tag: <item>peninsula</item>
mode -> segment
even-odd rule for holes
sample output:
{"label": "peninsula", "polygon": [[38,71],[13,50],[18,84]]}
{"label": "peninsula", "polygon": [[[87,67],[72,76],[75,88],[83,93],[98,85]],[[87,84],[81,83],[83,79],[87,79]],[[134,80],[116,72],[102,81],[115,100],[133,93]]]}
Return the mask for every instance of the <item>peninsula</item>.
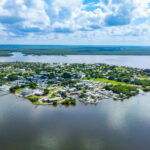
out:
{"label": "peninsula", "polygon": [[150,91],[150,69],[141,69],[122,66],[123,67],[112,65],[102,64],[96,63],[98,64],[59,64],[55,63],[51,64],[47,63],[34,63],[16,62],[11,63],[0,63],[0,90],[8,91],[18,96],[28,99],[35,104],[51,104],[55,105],[59,104],[66,105],[75,105],[77,100],[78,100],[86,104],[94,104],[98,103],[102,99],[112,98],[115,100],[123,100],[131,97],[136,95],[140,92],[145,91]]}

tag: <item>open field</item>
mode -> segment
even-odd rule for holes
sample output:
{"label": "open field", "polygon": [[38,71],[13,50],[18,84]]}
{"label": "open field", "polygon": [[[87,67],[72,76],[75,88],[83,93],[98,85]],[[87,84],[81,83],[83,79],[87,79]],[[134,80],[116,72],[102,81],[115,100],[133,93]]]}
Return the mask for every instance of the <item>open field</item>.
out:
{"label": "open field", "polygon": [[105,83],[109,83],[118,85],[119,84],[123,85],[127,85],[127,84],[123,82],[119,82],[111,80],[109,80],[104,78],[100,78],[96,79],[94,78],[89,79],[92,81],[97,81]]}

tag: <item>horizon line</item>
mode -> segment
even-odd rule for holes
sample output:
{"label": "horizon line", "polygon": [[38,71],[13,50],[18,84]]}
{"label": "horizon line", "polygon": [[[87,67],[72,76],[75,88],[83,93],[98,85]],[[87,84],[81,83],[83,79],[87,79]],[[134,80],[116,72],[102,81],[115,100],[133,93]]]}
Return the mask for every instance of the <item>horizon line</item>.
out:
{"label": "horizon line", "polygon": [[83,45],[82,44],[78,45],[75,45],[71,44],[72,45],[67,44],[61,45],[63,44],[57,44],[59,45],[53,44],[0,44],[0,46],[87,46],[92,47],[96,46],[94,47],[112,47],[110,46],[115,47],[150,47],[150,45],[87,45],[83,44]]}

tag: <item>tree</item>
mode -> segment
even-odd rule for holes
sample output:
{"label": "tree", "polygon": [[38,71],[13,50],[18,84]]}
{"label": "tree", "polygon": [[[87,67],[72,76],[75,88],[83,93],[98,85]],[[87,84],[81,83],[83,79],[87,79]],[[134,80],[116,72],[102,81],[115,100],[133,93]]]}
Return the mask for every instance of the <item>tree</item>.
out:
{"label": "tree", "polygon": [[37,85],[36,83],[32,82],[29,84],[29,87],[32,89],[36,89]]}
{"label": "tree", "polygon": [[8,80],[11,81],[19,80],[18,79],[18,75],[16,74],[12,74],[8,76]]}
{"label": "tree", "polygon": [[15,93],[17,89],[21,88],[18,86],[13,86],[15,87],[12,87],[8,90],[12,93]]}
{"label": "tree", "polygon": [[87,96],[86,95],[85,93],[81,93],[79,96],[79,98],[83,98]]}
{"label": "tree", "polygon": [[31,95],[27,97],[29,98],[28,99],[33,102],[37,102],[39,98],[35,96]]}
{"label": "tree", "polygon": [[52,72],[48,75],[49,79],[51,79],[55,78],[56,75]]}
{"label": "tree", "polygon": [[51,98],[52,98],[56,97],[56,93],[54,93],[56,92],[52,93]]}
{"label": "tree", "polygon": [[44,93],[43,94],[44,96],[48,94],[49,94],[49,90],[48,89],[44,89]]}
{"label": "tree", "polygon": [[68,97],[67,96],[66,92],[61,92],[61,96],[64,98]]}
{"label": "tree", "polygon": [[58,103],[56,99],[54,102],[53,100],[53,105],[58,105],[56,104]]}
{"label": "tree", "polygon": [[61,104],[69,105],[68,104],[70,103],[69,100],[70,99],[65,99]]}
{"label": "tree", "polygon": [[71,78],[71,74],[67,72],[64,72],[62,76],[64,78]]}

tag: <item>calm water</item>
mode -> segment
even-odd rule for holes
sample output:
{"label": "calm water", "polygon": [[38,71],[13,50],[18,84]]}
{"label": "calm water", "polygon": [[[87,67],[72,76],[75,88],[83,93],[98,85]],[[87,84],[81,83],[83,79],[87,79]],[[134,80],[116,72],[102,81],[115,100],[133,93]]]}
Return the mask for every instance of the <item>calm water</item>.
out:
{"label": "calm water", "polygon": [[[123,101],[103,100],[97,105],[85,105],[79,102],[78,102],[76,106],[65,107],[60,105],[56,107],[50,106],[35,106],[27,100],[11,95],[0,96],[0,150],[150,150],[150,144],[150,93],[146,93],[145,95],[139,95]],[[92,63],[99,62],[120,65],[126,65],[136,67],[150,68],[150,56],[69,56],[65,57],[61,56],[23,56],[20,52],[11,57],[1,57],[0,61],[4,62],[8,61],[47,62],[57,62],[61,63],[68,62],[79,62]],[[0,94],[4,94],[1,91]]]}
{"label": "calm water", "polygon": [[150,150],[150,144],[149,140],[150,136],[150,94],[148,93],[145,95],[140,95],[124,101],[123,102],[110,100],[103,100],[97,105],[86,105],[79,103],[75,106],[66,107],[64,106],[59,106],[55,107],[51,106],[35,106],[28,101],[17,97],[12,95],[2,96],[0,99],[0,149],[3,150],[111,150]]}
{"label": "calm water", "polygon": [[150,68],[150,56],[126,56],[102,55],[78,55],[60,56],[36,56],[28,55],[30,56],[25,56],[21,53],[14,53],[14,56],[8,57],[0,57],[0,62],[12,62],[16,61],[33,62],[38,62],[55,63],[91,63],[104,63],[118,65],[124,66],[128,66],[142,68]]}

